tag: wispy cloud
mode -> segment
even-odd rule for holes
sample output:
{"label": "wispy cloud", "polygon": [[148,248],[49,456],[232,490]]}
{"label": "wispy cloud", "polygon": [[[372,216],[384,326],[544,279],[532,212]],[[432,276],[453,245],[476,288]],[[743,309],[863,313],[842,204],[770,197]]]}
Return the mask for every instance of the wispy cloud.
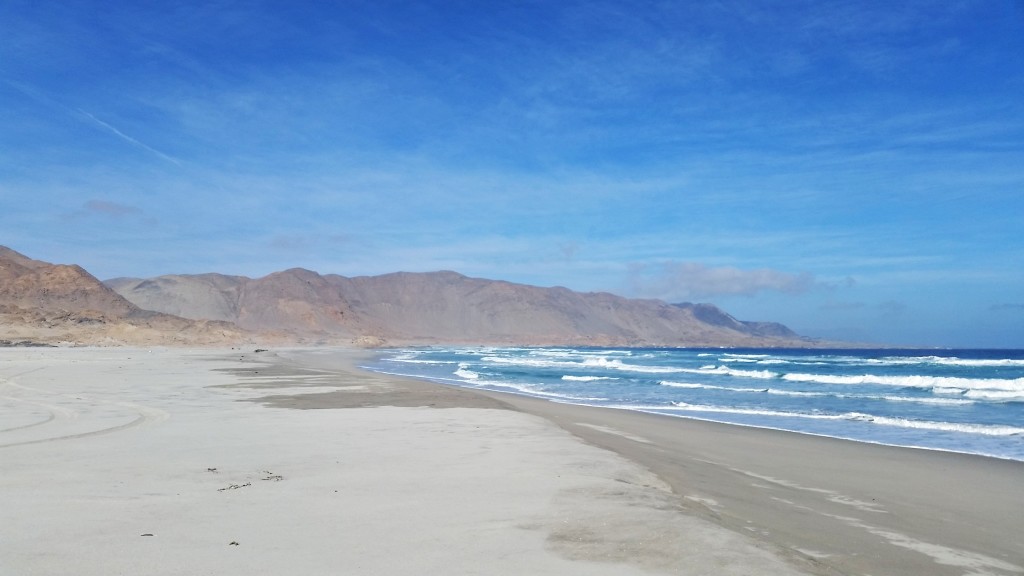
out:
{"label": "wispy cloud", "polygon": [[77,111],[96,124],[104,128],[129,143],[142,149],[146,150],[159,157],[178,166],[181,166],[180,161],[173,157],[158,150],[126,134],[108,123],[101,120],[92,114],[78,107]]}
{"label": "wispy cloud", "polygon": [[634,293],[639,296],[659,298],[673,300],[727,296],[752,296],[764,291],[771,291],[795,294],[804,293],[819,285],[811,274],[805,272],[795,274],[766,268],[751,270],[745,270],[733,267],[711,267],[699,262],[666,262],[659,265],[636,264],[630,270],[630,284]]}
{"label": "wispy cloud", "polygon": [[[40,3],[0,4],[0,21],[11,22],[11,41],[0,43],[0,109],[11,111],[0,142],[0,230],[29,252],[45,240],[90,252],[99,273],[122,275],[207,270],[254,274],[295,266],[346,274],[451,268],[470,275],[671,299],[724,299],[750,316],[819,325],[849,317],[889,332],[927,313],[947,322],[971,322],[947,311],[952,300],[997,303],[984,320],[1012,324],[1022,309],[1012,296],[1021,283],[1019,217],[1024,106],[1015,98],[1021,82],[1013,61],[999,56],[1021,51],[1019,4],[908,0],[899,4],[799,1],[778,5],[749,0],[649,3],[568,1],[557,3],[427,3],[414,17],[390,2],[356,2],[360,18],[349,18],[354,6],[326,3],[298,11],[262,4],[231,6],[216,2],[183,10],[166,3],[105,12],[89,2],[53,12]],[[151,215],[159,215],[161,227],[147,227]],[[905,309],[904,322],[886,320]]]}
{"label": "wispy cloud", "polygon": [[156,219],[146,217],[144,212],[141,208],[131,205],[105,200],[91,199],[83,203],[78,210],[64,214],[62,218],[69,221],[80,220],[98,217],[107,219],[126,220],[134,219],[143,221],[149,224],[156,224]]}
{"label": "wispy cloud", "polygon": [[862,309],[866,306],[864,302],[857,301],[853,302],[841,301],[834,301],[830,302],[826,302],[818,307],[820,310],[833,311],[845,311]]}
{"label": "wispy cloud", "polygon": [[103,214],[116,217],[122,217],[132,215],[141,214],[142,210],[137,207],[104,200],[89,200],[83,206],[84,211],[88,213]]}
{"label": "wispy cloud", "polygon": [[40,105],[56,109],[100,127],[132,145],[147,151],[168,162],[181,167],[181,162],[176,158],[152,147],[125,133],[111,124],[100,119],[93,114],[81,108],[73,108],[63,103],[58,99],[48,95],[35,87],[23,82],[13,81],[3,77],[0,81]]}
{"label": "wispy cloud", "polygon": [[[136,206],[108,200],[87,200],[77,210],[63,213],[57,216],[63,222],[69,224],[67,229],[80,231],[88,230],[90,234],[95,234],[98,226],[103,232],[103,236],[124,239],[123,235],[126,230],[131,230],[137,232],[143,228],[149,233],[153,233],[159,228],[160,220],[152,216],[146,214],[145,210]],[[79,226],[84,225],[84,229]]]}

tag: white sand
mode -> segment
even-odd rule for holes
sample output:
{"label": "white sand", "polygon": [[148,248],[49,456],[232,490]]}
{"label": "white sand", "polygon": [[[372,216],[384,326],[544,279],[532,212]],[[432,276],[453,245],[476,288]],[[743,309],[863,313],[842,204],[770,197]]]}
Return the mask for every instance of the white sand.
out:
{"label": "white sand", "polygon": [[[297,411],[235,400],[265,395],[268,390],[215,386],[238,383],[240,378],[214,368],[245,368],[235,352],[121,349],[0,349],[0,575],[241,574],[797,574],[791,564],[751,539],[684,513],[676,497],[652,474],[613,453],[589,446],[543,419],[514,411],[476,408],[359,408]],[[314,379],[308,391],[324,392],[325,379]],[[302,392],[299,376],[284,393]]]}

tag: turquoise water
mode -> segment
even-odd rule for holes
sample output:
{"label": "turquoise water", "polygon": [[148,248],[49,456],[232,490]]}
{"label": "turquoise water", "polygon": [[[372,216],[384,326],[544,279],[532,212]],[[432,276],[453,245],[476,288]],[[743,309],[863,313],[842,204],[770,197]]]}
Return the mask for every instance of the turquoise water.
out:
{"label": "turquoise water", "polygon": [[446,384],[529,395],[560,402],[620,408],[750,426],[772,428],[868,442],[970,453],[1024,461],[1024,350],[812,350],[660,349],[438,347],[389,350],[366,367],[375,371],[418,377]]}

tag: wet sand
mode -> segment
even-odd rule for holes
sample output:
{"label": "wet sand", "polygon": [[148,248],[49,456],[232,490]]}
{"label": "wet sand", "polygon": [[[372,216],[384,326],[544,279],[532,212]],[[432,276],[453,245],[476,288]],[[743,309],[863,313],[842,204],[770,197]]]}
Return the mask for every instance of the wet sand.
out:
{"label": "wet sand", "polygon": [[[814,563],[816,572],[848,574],[1024,574],[1024,545],[1019,537],[1024,528],[1024,463],[962,454],[875,445],[780,431],[757,429],[630,411],[569,405],[517,395],[459,389],[438,384],[403,381],[405,398],[447,390],[464,398],[467,393],[498,402],[506,407],[546,418],[594,446],[614,452],[649,469],[670,486],[687,512]],[[345,360],[305,359],[350,374],[354,366],[345,367]],[[299,406],[292,401],[272,397],[273,404]],[[321,407],[333,404],[327,395],[317,401]]]}

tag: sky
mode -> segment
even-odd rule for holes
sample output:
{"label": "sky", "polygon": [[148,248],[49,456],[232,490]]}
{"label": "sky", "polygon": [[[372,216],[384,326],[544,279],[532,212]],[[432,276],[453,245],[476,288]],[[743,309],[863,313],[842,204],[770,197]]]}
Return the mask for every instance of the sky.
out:
{"label": "sky", "polygon": [[916,346],[1024,348],[1024,2],[1017,0],[935,1],[520,1],[158,2],[6,0],[0,4],[0,243],[35,259],[81,265],[100,279],[212,272],[258,277],[293,266],[349,276],[451,269],[470,276],[679,302],[712,302],[742,320],[777,321],[811,337]]}

